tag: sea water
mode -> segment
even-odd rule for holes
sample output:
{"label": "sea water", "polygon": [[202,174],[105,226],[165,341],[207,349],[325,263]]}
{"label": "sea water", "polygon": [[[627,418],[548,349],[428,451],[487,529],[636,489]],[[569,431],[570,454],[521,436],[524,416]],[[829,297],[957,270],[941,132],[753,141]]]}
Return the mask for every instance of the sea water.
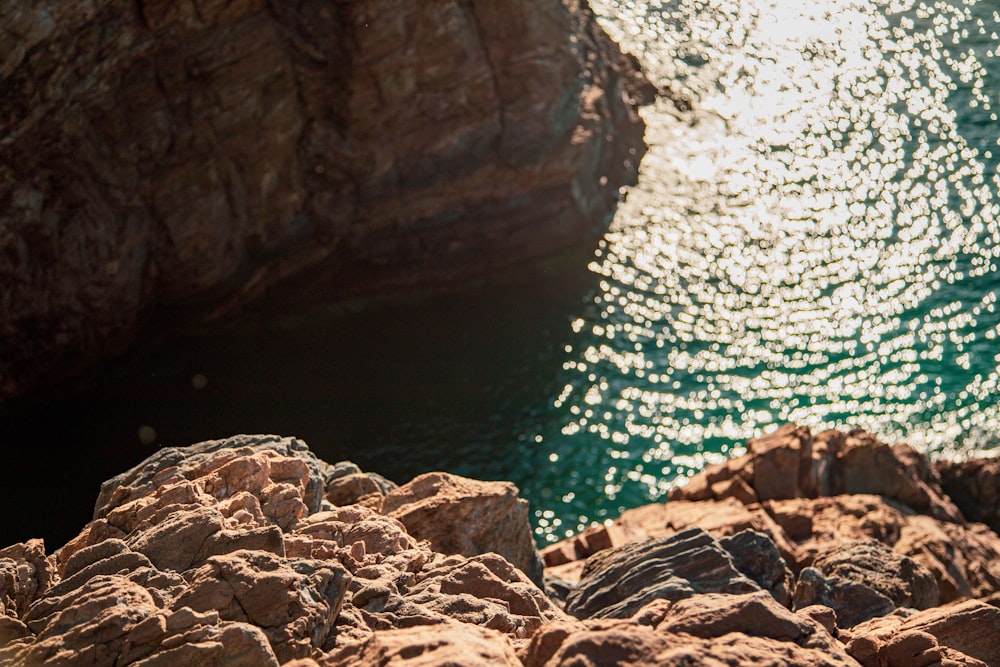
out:
{"label": "sea water", "polygon": [[[542,541],[560,538],[626,507],[660,498],[684,477],[738,450],[744,440],[790,420],[814,428],[865,428],[890,441],[904,440],[929,453],[968,454],[996,447],[1000,435],[998,269],[1000,250],[998,158],[1000,154],[1000,3],[974,0],[903,1],[845,0],[591,0],[609,34],[638,57],[651,80],[668,94],[646,110],[648,155],[589,268],[600,277],[599,288],[572,323],[561,363],[565,384],[551,400],[556,418],[532,436],[547,473],[520,481],[535,505],[536,532]],[[690,99],[692,111],[681,110],[670,98]]]}

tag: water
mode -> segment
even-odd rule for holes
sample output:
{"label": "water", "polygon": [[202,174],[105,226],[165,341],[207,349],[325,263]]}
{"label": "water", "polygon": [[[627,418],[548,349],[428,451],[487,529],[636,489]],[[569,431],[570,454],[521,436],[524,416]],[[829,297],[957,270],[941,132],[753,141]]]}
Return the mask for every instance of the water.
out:
{"label": "water", "polygon": [[[626,507],[659,498],[675,483],[775,423],[793,421],[815,427],[863,427],[892,440],[904,439],[928,452],[981,450],[997,446],[998,422],[998,210],[997,188],[1000,22],[996,3],[954,0],[933,2],[730,0],[631,1],[594,0],[610,33],[639,56],[654,82],[691,98],[695,112],[682,113],[664,98],[646,113],[650,149],[633,188],[591,266],[602,279],[594,299],[576,318],[566,345],[565,387],[552,401],[561,423],[535,436],[560,478],[573,480],[537,511],[539,537],[553,540]],[[550,488],[539,479],[526,487],[533,497]]]}
{"label": "water", "polygon": [[654,2],[591,0],[609,32],[640,59],[654,82],[692,100],[693,110],[681,111],[665,97],[644,112],[649,146],[639,177],[598,249],[455,294],[369,307],[357,313],[317,311],[201,336],[147,341],[130,355],[54,397],[0,407],[0,441],[6,445],[1,505],[21,508],[3,521],[1,543],[43,534],[52,548],[72,536],[87,518],[100,481],[137,462],[158,445],[178,445],[239,432],[273,432],[301,436],[328,461],[348,458],[399,481],[433,468],[516,483],[531,502],[538,542],[553,541],[631,506],[662,498],[675,483],[782,421],[794,421],[814,427],[862,427],[933,453],[962,454],[996,449],[1000,436],[1000,356],[998,182],[1000,82],[1000,18],[989,2],[709,1]]}

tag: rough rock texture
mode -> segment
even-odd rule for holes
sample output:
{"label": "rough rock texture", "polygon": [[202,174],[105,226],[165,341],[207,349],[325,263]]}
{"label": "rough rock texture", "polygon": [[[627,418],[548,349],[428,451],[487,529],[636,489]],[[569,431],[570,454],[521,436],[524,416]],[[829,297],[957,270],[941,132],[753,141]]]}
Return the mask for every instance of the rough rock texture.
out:
{"label": "rough rock texture", "polygon": [[623,183],[633,181],[644,146],[636,106],[652,91],[632,58],[623,56],[579,0],[439,0],[401,5],[383,0],[292,3],[275,0],[6,0],[0,8],[0,279],[0,398],[9,397],[112,352],[127,342],[151,311],[167,308],[195,319],[219,318],[290,283],[341,292],[457,278],[589,242],[603,230]]}
{"label": "rough rock texture", "polygon": [[1000,532],[1000,457],[999,458],[975,459],[958,462],[950,461],[938,461],[935,466],[936,472],[940,475],[942,487],[960,509],[967,519],[986,524],[995,532]]}
{"label": "rough rock texture", "polygon": [[518,567],[538,584],[542,584],[543,566],[535,548],[529,520],[527,501],[519,498],[516,486],[506,482],[485,482],[439,472],[423,474],[390,493],[383,499],[382,512],[401,521],[411,535],[428,540],[435,551],[448,554],[473,555],[488,552],[496,552]]}
{"label": "rough rock texture", "polygon": [[[660,558],[654,547],[686,538],[695,529],[707,530],[727,559],[713,573],[726,576],[738,570],[779,603],[818,623],[863,665],[963,665],[1000,664],[991,652],[1000,637],[990,625],[1000,597],[1000,538],[984,524],[967,522],[927,461],[906,445],[884,446],[867,433],[828,431],[813,437],[807,429],[790,426],[748,444],[748,455],[707,469],[673,494],[671,501],[628,510],[617,519],[543,550],[547,576],[565,592],[566,610],[581,617],[618,615],[614,606],[639,591],[642,603],[690,598],[692,604],[704,603],[706,594],[678,594],[677,575],[700,560],[692,552],[682,559]],[[973,462],[964,469],[976,471],[977,493],[986,498],[995,481],[988,463]],[[689,656],[706,664],[754,664],[722,659],[698,647]],[[950,617],[945,604],[978,597],[971,608],[960,605],[947,632],[937,624]],[[644,664],[659,648],[638,649],[637,664]],[[615,643],[606,636],[586,650]],[[624,647],[607,650],[617,656],[627,655]],[[924,626],[910,618],[931,619]]]}
{"label": "rough rock texture", "polygon": [[701,593],[719,592],[740,593],[759,590],[758,585],[737,570],[730,556],[715,539],[702,529],[694,528],[671,537],[635,543],[599,552],[587,560],[579,584],[566,600],[566,611],[580,618],[604,617],[625,618],[633,615],[646,604],[656,599],[679,600]]}
{"label": "rough rock texture", "polygon": [[[905,667],[923,665],[982,667],[1000,664],[1000,538],[985,525],[939,518],[952,501],[933,487],[926,462],[900,447],[866,453],[868,459],[899,462],[900,477],[882,489],[908,498],[926,513],[885,496],[866,494],[782,498],[775,492],[762,502],[753,486],[732,494],[733,483],[714,486],[723,497],[676,501],[629,510],[618,520],[546,550],[548,590],[560,592],[561,603],[548,596],[514,560],[532,561],[521,541],[527,529],[523,503],[511,485],[431,473],[399,487],[346,461],[331,465],[316,458],[300,440],[271,436],[239,436],[160,452],[104,485],[92,520],[75,539],[48,556],[40,539],[0,549],[0,665],[221,666],[344,667],[357,664],[420,666],[744,665]],[[766,459],[801,461],[805,431],[795,429],[786,451],[771,440]],[[690,486],[712,489],[697,477]],[[853,435],[867,449],[871,440]]]}
{"label": "rough rock texture", "polygon": [[554,667],[560,665],[680,666],[693,665],[802,665],[843,666],[857,664],[820,624],[808,617],[794,614],[779,604],[767,593],[760,591],[740,594],[705,594],[671,603],[665,600],[652,601],[629,619],[597,619],[571,623],[552,623],[535,635],[520,655],[525,667]]}
{"label": "rough rock texture", "polygon": [[[492,656],[514,660],[514,646],[546,623],[566,616],[519,570],[497,553],[442,554],[409,534],[401,522],[363,504],[334,505],[323,497],[331,492],[345,502],[344,479],[351,475],[360,499],[392,490],[392,484],[344,462],[333,466],[316,458],[300,440],[270,436],[237,436],[187,447],[165,449],[104,485],[91,524],[55,554],[46,556],[40,540],[0,550],[0,664],[187,665],[217,664],[274,665],[294,660],[349,660],[393,652],[391,629],[431,626],[462,626],[457,630],[442,630],[452,643],[431,653],[435,656]],[[526,518],[508,515],[493,516],[492,524],[502,536],[528,529]]]}
{"label": "rough rock texture", "polygon": [[940,596],[937,583],[932,573],[909,557],[898,555],[878,541],[860,541],[845,544],[828,552],[800,572],[795,588],[793,603],[796,609],[816,605],[824,605],[834,610],[838,621],[844,627],[851,627],[872,617],[885,615],[898,607],[924,609],[938,605]]}

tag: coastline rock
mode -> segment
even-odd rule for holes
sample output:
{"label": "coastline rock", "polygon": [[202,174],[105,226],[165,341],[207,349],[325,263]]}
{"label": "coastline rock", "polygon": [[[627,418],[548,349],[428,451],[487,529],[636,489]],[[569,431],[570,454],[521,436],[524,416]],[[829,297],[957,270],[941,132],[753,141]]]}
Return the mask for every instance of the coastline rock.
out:
{"label": "coastline rock", "polygon": [[624,56],[600,28],[586,4],[570,0],[514,0],[502,5],[486,0],[436,0],[402,7],[371,0],[329,5],[235,0],[202,3],[11,0],[0,12],[0,95],[5,101],[0,129],[0,278],[6,289],[0,316],[0,401],[66,376],[120,351],[156,312],[170,312],[163,320],[217,321],[252,303],[362,293],[406,285],[450,282],[592,242],[601,234],[625,184],[635,181],[645,128],[635,109],[654,92],[632,57]]}
{"label": "coastline rock", "polygon": [[516,486],[506,482],[484,482],[446,473],[434,472],[421,475],[386,495],[382,503],[382,512],[399,520],[414,537],[428,540],[433,550],[446,554],[477,555],[492,552],[498,553],[519,568],[540,587],[543,583],[543,566],[535,547],[528,515],[528,502],[518,497]]}
{"label": "coastline rock", "polygon": [[720,592],[739,593],[760,590],[757,584],[737,570],[729,553],[703,529],[695,528],[678,533],[674,537],[655,539],[601,551],[587,559],[578,586],[566,598],[566,611],[579,618],[627,618],[654,600],[676,601],[699,594]]}
{"label": "coastline rock", "polygon": [[960,509],[968,520],[986,524],[995,532],[1000,533],[1000,457],[971,459],[959,462],[945,460],[936,462],[935,469],[941,480],[942,488]]}
{"label": "coastline rock", "polygon": [[[270,436],[239,436],[158,453],[103,486],[93,521],[57,552],[47,555],[40,539],[0,549],[0,665],[46,664],[137,665],[292,665],[299,667],[360,664],[609,665],[829,665],[879,667],[1000,664],[1000,538],[986,526],[934,518],[949,501],[927,502],[924,515],[898,500],[866,494],[761,500],[729,483],[702,484],[711,497],[636,508],[615,521],[548,550],[549,572],[577,572],[560,583],[566,594],[562,608],[502,552],[524,558],[525,505],[511,485],[440,474],[426,475],[398,487],[347,462],[331,465],[316,458],[300,440]],[[905,462],[914,484],[892,483],[890,488],[930,489],[924,462]],[[797,430],[788,457],[766,448],[775,461],[802,461],[803,431]],[[466,526],[474,547],[467,555],[452,552]],[[436,522],[434,538],[418,535]],[[495,528],[487,545],[486,526]]]}
{"label": "coastline rock", "polygon": [[691,478],[686,485],[677,487],[670,492],[670,500],[702,500],[735,497],[744,504],[759,501],[865,494],[879,495],[907,506],[913,510],[941,520],[964,523],[965,517],[941,489],[939,476],[924,457],[907,445],[886,446],[869,433],[858,430],[847,432],[827,430],[813,436],[807,428],[788,424],[767,435],[747,441],[747,454],[707,468],[704,472]]}
{"label": "coastline rock", "polygon": [[854,666],[858,665],[820,624],[808,617],[793,614],[763,591],[738,594],[705,594],[673,603],[662,599],[651,602],[628,619],[591,619],[569,623],[553,623],[544,627],[518,655],[526,667],[554,667],[558,665],[587,665],[592,664],[649,667],[694,665],[733,666],[765,664],[796,666]]}

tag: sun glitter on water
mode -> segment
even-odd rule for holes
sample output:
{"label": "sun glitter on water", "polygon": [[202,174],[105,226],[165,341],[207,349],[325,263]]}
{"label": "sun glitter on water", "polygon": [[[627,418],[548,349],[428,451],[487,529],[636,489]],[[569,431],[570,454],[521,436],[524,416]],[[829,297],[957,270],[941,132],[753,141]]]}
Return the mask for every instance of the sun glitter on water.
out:
{"label": "sun glitter on water", "polygon": [[858,427],[932,451],[995,448],[1000,431],[997,292],[1000,242],[997,164],[998,38],[1000,15],[985,2],[781,2],[776,0],[647,2],[591,0],[611,35],[640,58],[653,82],[692,98],[694,111],[680,111],[665,97],[645,113],[649,154],[591,267],[602,279],[599,292],[571,326],[564,366],[566,385],[553,402],[562,420],[558,429],[534,438],[573,489],[536,513],[539,536],[553,540],[628,507],[662,496],[673,484],[778,422],[792,421],[815,427]]}

